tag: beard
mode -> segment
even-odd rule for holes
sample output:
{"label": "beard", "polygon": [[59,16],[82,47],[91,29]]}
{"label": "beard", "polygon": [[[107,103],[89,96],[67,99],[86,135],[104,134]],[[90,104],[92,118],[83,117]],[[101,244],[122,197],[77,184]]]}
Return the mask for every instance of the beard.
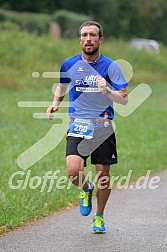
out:
{"label": "beard", "polygon": [[90,51],[88,51],[84,48],[82,49],[85,54],[88,55],[93,55],[97,52],[99,51],[99,46]]}

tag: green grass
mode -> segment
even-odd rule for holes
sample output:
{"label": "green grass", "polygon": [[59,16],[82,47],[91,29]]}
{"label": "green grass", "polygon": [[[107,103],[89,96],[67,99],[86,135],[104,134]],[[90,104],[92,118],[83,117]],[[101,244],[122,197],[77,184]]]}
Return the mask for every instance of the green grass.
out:
{"label": "green grass", "polygon": [[[0,188],[0,229],[5,230],[22,225],[27,222],[47,215],[64,207],[68,207],[77,202],[78,202],[78,189],[72,186],[70,190],[62,189],[57,191],[55,184],[51,191],[47,193],[48,184],[43,192],[40,192],[41,186],[36,189],[32,190],[28,184],[26,189],[17,189],[13,190],[9,187],[8,182],[11,175],[17,171],[23,171],[16,165],[15,161],[19,155],[46,134],[54,123],[54,121],[33,119],[32,114],[35,112],[45,112],[46,108],[19,108],[16,104],[20,101],[51,101],[53,96],[51,89],[54,80],[43,79],[43,78],[34,79],[30,76],[33,71],[57,71],[62,60],[72,54],[78,53],[79,49],[78,41],[56,41],[49,37],[38,37],[24,33],[16,34],[14,30],[13,32],[3,33],[0,39],[2,43],[0,50],[0,55],[3,63],[0,71],[1,77],[1,90],[0,94],[1,112],[0,124],[1,126],[0,137],[1,165]],[[151,170],[152,174],[166,168],[166,154],[165,147],[167,143],[167,139],[164,134],[166,126],[166,110],[167,104],[166,97],[167,91],[164,59],[167,53],[166,49],[162,47],[163,55],[144,54],[137,52],[135,53],[126,43],[113,41],[113,44],[107,41],[103,47],[104,53],[111,57],[113,52],[114,59],[125,58],[130,62],[134,62],[134,67],[137,71],[133,74],[138,76],[130,84],[129,91],[134,88],[133,83],[145,82],[149,84],[153,91],[152,95],[134,112],[129,116],[124,118],[116,114],[115,122],[117,127],[116,131],[119,159],[119,163],[111,168],[111,176],[117,176],[127,175],[129,170],[133,170],[131,181],[133,181],[146,174],[146,170]],[[43,177],[49,171],[61,170],[59,176],[66,176],[65,159],[65,137],[57,148],[56,148],[27,170],[31,171],[29,181],[35,176]],[[25,181],[26,175],[17,175],[17,179]],[[94,167],[90,165],[90,161],[88,161],[87,173],[90,169],[94,172]],[[123,44],[127,50],[121,50]],[[120,49],[121,51],[121,57],[119,54]]]}

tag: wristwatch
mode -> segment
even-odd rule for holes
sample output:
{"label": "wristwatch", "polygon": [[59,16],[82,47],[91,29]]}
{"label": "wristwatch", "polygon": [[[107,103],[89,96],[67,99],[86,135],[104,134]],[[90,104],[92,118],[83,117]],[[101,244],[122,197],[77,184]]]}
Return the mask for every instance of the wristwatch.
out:
{"label": "wristwatch", "polygon": [[111,94],[112,90],[113,89],[110,89],[107,85],[106,90],[106,95],[107,95]]}

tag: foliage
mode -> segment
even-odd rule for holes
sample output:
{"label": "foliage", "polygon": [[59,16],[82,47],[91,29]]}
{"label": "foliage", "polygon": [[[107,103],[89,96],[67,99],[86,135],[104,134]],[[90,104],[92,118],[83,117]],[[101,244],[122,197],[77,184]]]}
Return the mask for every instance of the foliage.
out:
{"label": "foliage", "polygon": [[52,20],[56,22],[60,25],[62,33],[62,37],[73,38],[77,37],[79,33],[78,31],[81,24],[86,21],[89,20],[91,20],[91,17],[84,15],[80,15],[76,13],[70,11],[64,10],[60,10],[53,13],[52,18]]}
{"label": "foliage", "polygon": [[[19,26],[21,30],[25,30],[29,32],[34,32],[40,35],[48,32],[49,31],[50,21],[50,16],[46,14],[42,14],[24,13],[19,13],[11,11],[2,11],[1,9],[0,14],[0,20],[2,21],[6,20],[4,21],[12,22],[18,25],[18,28]],[[3,25],[4,24],[2,24],[1,29]]]}
{"label": "foliage", "polygon": [[[81,15],[81,20],[83,15],[87,15],[100,22],[104,25],[105,37],[111,37],[120,38],[120,37],[128,39],[132,37],[142,37],[155,39],[162,42],[167,44],[167,18],[166,20],[167,12],[167,0],[132,0],[105,0],[105,2],[101,0],[72,0],[74,1],[64,0],[58,1],[46,0],[42,1],[38,0],[28,0],[20,1],[22,0],[17,0],[17,5],[14,0],[0,0],[1,8],[8,9],[23,12],[40,12],[52,14],[57,11],[64,9],[71,12]],[[71,23],[67,29],[71,29]]]}

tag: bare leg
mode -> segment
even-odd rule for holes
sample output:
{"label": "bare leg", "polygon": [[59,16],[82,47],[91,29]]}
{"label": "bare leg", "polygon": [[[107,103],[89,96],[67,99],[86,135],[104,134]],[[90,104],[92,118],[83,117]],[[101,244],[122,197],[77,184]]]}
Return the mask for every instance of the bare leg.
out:
{"label": "bare leg", "polygon": [[80,156],[74,155],[70,155],[66,157],[66,164],[68,175],[70,179],[75,186],[78,186],[85,190],[86,189],[88,185],[85,180],[85,177],[83,172],[84,168],[84,161]]}
{"label": "bare leg", "polygon": [[109,188],[110,182],[110,177],[109,173],[110,169],[110,165],[106,165],[96,164],[96,171],[97,173],[100,172],[100,176],[98,176],[98,187],[96,195],[97,197],[97,212],[95,213],[102,214],[103,214],[106,204],[111,192],[111,189]]}

